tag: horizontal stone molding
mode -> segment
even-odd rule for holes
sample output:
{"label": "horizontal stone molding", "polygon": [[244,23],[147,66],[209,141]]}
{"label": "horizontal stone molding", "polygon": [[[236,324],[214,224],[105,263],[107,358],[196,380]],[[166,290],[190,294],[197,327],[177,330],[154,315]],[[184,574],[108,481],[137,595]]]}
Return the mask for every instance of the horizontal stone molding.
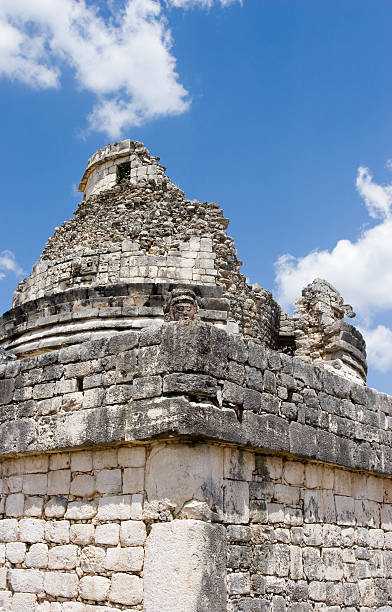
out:
{"label": "horizontal stone molding", "polygon": [[136,332],[122,332],[112,337],[72,346],[46,354],[0,365],[0,453],[4,455],[110,444],[125,441],[178,437],[199,438],[303,457],[350,468],[392,475],[392,397],[338,377],[322,368],[274,351],[207,323],[190,324],[174,322]]}

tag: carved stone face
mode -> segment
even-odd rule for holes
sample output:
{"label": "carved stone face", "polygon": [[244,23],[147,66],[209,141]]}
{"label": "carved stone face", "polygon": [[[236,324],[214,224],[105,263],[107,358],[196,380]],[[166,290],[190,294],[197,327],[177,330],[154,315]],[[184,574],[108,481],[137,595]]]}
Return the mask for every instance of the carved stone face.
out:
{"label": "carved stone face", "polygon": [[171,320],[176,321],[195,321],[197,313],[197,308],[196,304],[192,301],[184,300],[180,300],[171,306]]}

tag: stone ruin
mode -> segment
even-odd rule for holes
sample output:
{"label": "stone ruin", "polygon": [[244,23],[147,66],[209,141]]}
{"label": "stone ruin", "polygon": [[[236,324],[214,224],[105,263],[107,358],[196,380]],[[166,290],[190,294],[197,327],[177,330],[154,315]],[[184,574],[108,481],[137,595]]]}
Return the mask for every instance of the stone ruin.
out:
{"label": "stone ruin", "polygon": [[331,284],[318,278],[304,289],[292,316],[284,313],[268,291],[245,281],[233,241],[226,233],[228,222],[217,204],[188,200],[141,143],[125,140],[98,151],[90,160],[79,187],[84,196],[73,218],[55,230],[30,276],[19,284],[11,308],[0,321],[0,610],[16,612],[99,612],[141,610],[148,612],[344,612],[392,611],[392,397],[366,387],[366,345],[360,333],[344,319],[355,314]]}

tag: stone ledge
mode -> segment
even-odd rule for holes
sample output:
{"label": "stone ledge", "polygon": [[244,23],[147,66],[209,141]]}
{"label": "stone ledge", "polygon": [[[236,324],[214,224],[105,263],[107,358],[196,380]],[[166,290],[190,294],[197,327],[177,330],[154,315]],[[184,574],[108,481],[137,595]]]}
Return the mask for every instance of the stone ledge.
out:
{"label": "stone ledge", "polygon": [[234,444],[249,449],[293,456],[297,458],[314,460],[355,469],[390,475],[392,471],[392,449],[382,444],[376,450],[367,443],[357,444],[340,436],[299,423],[289,423],[279,416],[268,414],[257,415],[249,411],[244,412],[242,421],[238,420],[236,412],[231,408],[222,409],[208,403],[197,404],[188,400],[183,396],[135,401],[127,406],[113,406],[87,410],[80,412],[60,414],[40,418],[37,422],[28,418],[1,424],[0,429],[0,455],[14,455],[28,452],[32,453],[94,447],[126,441],[144,442],[153,440],[188,439]]}

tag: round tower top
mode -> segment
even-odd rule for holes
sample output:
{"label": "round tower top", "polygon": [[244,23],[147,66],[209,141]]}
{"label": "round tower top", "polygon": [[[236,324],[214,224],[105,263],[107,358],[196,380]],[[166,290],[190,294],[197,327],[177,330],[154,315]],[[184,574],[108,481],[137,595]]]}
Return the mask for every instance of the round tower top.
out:
{"label": "round tower top", "polygon": [[152,156],[146,147],[140,142],[128,139],[110,144],[94,153],[88,160],[87,167],[84,173],[79,186],[79,191],[83,193],[83,198],[86,199],[90,196],[110,188],[126,179],[129,182],[137,182],[138,178],[152,178],[156,179],[164,175],[165,168],[158,163],[160,158]]}

